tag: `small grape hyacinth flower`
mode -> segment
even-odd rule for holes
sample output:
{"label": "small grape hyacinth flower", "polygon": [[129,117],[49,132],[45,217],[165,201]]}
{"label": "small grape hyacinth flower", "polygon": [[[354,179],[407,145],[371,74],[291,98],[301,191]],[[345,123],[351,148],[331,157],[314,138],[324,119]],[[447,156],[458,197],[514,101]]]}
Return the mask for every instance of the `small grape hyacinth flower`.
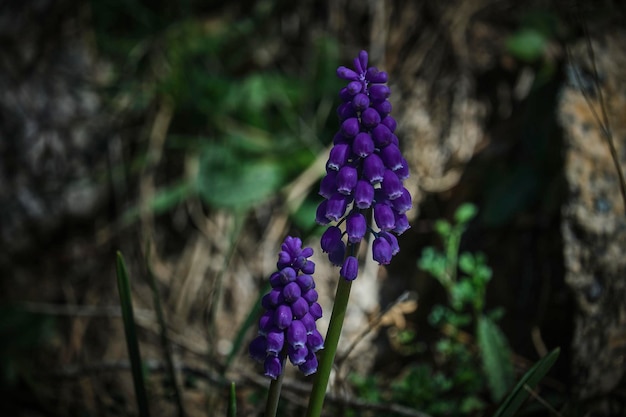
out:
{"label": "small grape hyacinth flower", "polygon": [[271,275],[270,282],[272,289],[263,296],[261,303],[265,311],[259,320],[258,336],[250,343],[249,350],[250,356],[257,361],[264,363],[265,375],[275,380],[282,372],[286,357],[307,376],[317,371],[318,363],[315,352],[323,348],[323,339],[316,327],[316,320],[322,317],[322,310],[317,301],[318,297],[312,275],[315,271],[315,264],[308,259],[313,253],[313,249],[308,247],[302,248],[302,240],[288,236],[282,244],[277,263],[278,271]]}
{"label": "small grape hyacinth flower", "polygon": [[[403,158],[395,132],[397,123],[390,114],[392,107],[388,100],[390,89],[386,86],[387,74],[374,67],[368,67],[368,53],[362,50],[354,61],[354,70],[342,66],[337,69],[338,77],[348,81],[348,85],[340,90],[339,95],[342,101],[337,111],[340,122],[340,129],[334,138],[326,168],[327,173],[320,184],[320,194],[324,199],[317,209],[316,222],[322,225],[333,223],[322,236],[321,247],[334,265],[341,266],[341,276],[347,280],[354,280],[358,274],[358,262],[350,249],[360,243],[370,232],[373,236],[373,259],[382,264],[388,264],[399,251],[396,235],[400,235],[409,228],[406,212],[412,207],[411,195],[404,185],[404,181],[409,175],[407,161]],[[373,218],[378,231],[367,226],[367,218]]]}

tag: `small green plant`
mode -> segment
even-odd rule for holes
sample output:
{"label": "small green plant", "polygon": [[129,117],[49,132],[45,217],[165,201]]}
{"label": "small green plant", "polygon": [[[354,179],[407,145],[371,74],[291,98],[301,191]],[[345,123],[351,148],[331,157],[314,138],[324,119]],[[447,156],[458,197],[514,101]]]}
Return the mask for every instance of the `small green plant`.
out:
{"label": "small green plant", "polygon": [[[436,351],[441,363],[451,365],[452,373],[450,379],[454,382],[455,388],[462,389],[471,405],[479,408],[483,406],[476,396],[483,388],[485,378],[491,397],[495,401],[500,401],[512,386],[514,374],[510,358],[511,353],[505,336],[496,323],[497,319],[503,314],[501,309],[485,312],[485,301],[486,287],[492,276],[492,270],[486,263],[485,254],[467,252],[459,253],[461,238],[468,224],[478,213],[474,205],[468,203],[460,206],[455,213],[453,224],[445,220],[438,220],[435,225],[436,231],[443,241],[443,252],[431,247],[424,248],[418,263],[419,267],[433,276],[446,290],[448,306],[438,305],[434,307],[429,317],[430,324],[439,328],[444,336],[436,345]],[[476,339],[478,357],[468,341],[467,332],[472,329]]]}

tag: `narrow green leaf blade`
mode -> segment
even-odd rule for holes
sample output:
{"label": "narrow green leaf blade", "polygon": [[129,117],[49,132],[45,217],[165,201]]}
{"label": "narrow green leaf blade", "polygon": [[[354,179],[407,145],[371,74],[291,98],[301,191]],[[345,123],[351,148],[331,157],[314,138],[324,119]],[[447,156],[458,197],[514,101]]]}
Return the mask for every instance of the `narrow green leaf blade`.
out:
{"label": "narrow green leaf blade", "polygon": [[148,417],[149,413],[147,397],[145,387],[142,370],[142,365],[135,325],[131,294],[129,277],[122,254],[118,250],[116,262],[117,281],[127,346],[132,373],[139,414],[142,417]]}
{"label": "narrow green leaf blade", "polygon": [[514,388],[501,404],[493,417],[512,417],[522,405],[529,395],[529,392],[525,389],[526,385],[529,389],[534,389],[552,367],[558,358],[560,353],[560,348],[556,348],[551,352],[535,364],[532,368],[527,371]]}
{"label": "narrow green leaf blade", "polygon": [[497,325],[486,316],[481,316],[478,321],[477,326],[477,334],[478,342],[481,352],[481,356],[491,395],[495,401],[500,401],[512,385],[514,373],[511,358],[511,353],[506,338]]}

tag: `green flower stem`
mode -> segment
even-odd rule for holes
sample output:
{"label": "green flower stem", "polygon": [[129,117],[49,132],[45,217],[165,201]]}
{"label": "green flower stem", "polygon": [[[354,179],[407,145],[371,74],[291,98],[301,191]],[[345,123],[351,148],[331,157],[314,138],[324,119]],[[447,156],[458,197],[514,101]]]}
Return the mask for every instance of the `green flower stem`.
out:
{"label": "green flower stem", "polygon": [[282,371],[279,375],[277,379],[272,379],[271,381],[266,404],[265,417],[275,417],[277,412],[281,389],[282,387],[283,377],[285,373],[284,367],[285,361],[283,358],[282,365]]}
{"label": "green flower stem", "polygon": [[339,277],[336,295],[325,342],[325,347],[322,353],[316,377],[313,386],[306,415],[308,417],[319,417],[321,414],[330,374],[332,368],[345,315],[349,298],[352,282]]}

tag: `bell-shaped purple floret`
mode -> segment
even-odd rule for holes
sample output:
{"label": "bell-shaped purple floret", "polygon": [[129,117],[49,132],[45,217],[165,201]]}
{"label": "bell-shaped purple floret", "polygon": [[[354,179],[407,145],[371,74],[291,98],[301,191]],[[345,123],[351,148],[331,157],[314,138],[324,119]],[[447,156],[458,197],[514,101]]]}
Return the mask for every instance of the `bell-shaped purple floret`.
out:
{"label": "bell-shaped purple floret", "polygon": [[288,305],[282,304],[275,309],[274,316],[274,325],[280,329],[284,329],[290,326],[292,322],[293,318],[293,314],[291,309]]}
{"label": "bell-shaped purple floret", "polygon": [[317,329],[307,335],[307,342],[306,344],[311,351],[316,352],[324,348],[324,341],[322,336]]}
{"label": "bell-shaped purple floret", "polygon": [[301,290],[298,284],[294,281],[289,283],[283,288],[282,293],[284,299],[286,303],[291,304],[301,296]]}
{"label": "bell-shaped purple floret", "polygon": [[385,265],[389,264],[392,258],[392,251],[391,247],[387,241],[381,237],[377,237],[373,243],[373,259],[379,263]]}
{"label": "bell-shaped purple floret", "polygon": [[412,208],[412,199],[410,194],[406,188],[402,188],[402,195],[398,198],[394,199],[391,204],[395,212],[399,214],[403,214],[404,213]]}
{"label": "bell-shaped purple floret", "polygon": [[390,144],[380,150],[380,156],[383,162],[388,169],[395,171],[402,167],[403,159],[402,155],[399,149],[396,145]]}
{"label": "bell-shaped purple floret", "polygon": [[392,109],[392,105],[391,104],[388,100],[384,100],[384,101],[373,103],[372,107],[378,111],[382,119],[390,113]]}
{"label": "bell-shaped purple floret", "polygon": [[285,339],[285,335],[283,331],[277,329],[269,332],[266,336],[267,349],[266,350],[268,354],[276,356],[281,352],[284,346]]}
{"label": "bell-shaped purple floret", "polygon": [[267,342],[265,336],[260,335],[251,341],[249,348],[249,354],[251,358],[258,362],[263,362],[267,355]]}
{"label": "bell-shaped purple floret", "polygon": [[384,238],[389,244],[391,248],[391,252],[392,256],[395,256],[400,250],[397,238],[391,233],[387,232],[382,232],[381,234],[380,232],[380,237]]}
{"label": "bell-shaped purple floret", "polygon": [[347,80],[354,81],[358,80],[359,76],[356,72],[344,66],[340,66],[337,70],[337,76],[340,78]]}
{"label": "bell-shaped purple floret", "polygon": [[369,67],[364,78],[372,83],[386,83],[388,78],[387,73],[383,71],[379,71],[377,68],[373,67]]}
{"label": "bell-shaped purple floret", "polygon": [[382,184],[382,189],[386,197],[390,200],[394,200],[402,195],[402,183],[394,172],[389,169],[385,171]]}
{"label": "bell-shaped purple floret", "polygon": [[301,297],[298,298],[298,299],[294,301],[290,308],[291,308],[293,315],[296,319],[300,319],[305,315],[308,313],[309,308],[309,304],[305,298]]}
{"label": "bell-shaped purple floret", "polygon": [[314,281],[311,275],[306,273],[297,276],[296,281],[300,287],[301,291],[304,292],[312,288],[314,288]]}
{"label": "bell-shaped purple floret", "polygon": [[344,165],[339,171],[337,175],[336,180],[337,191],[342,194],[347,195],[351,194],[358,180],[358,174],[356,168],[348,165]]}
{"label": "bell-shaped purple floret", "polygon": [[284,251],[280,251],[279,254],[277,264],[277,269],[281,269],[291,264],[293,260],[291,256],[288,252]]}
{"label": "bell-shaped purple floret", "polygon": [[268,293],[264,295],[261,301],[261,306],[267,310],[273,309],[284,301],[282,296],[282,292],[279,288],[274,288]]}
{"label": "bell-shaped purple floret", "polygon": [[309,313],[306,314],[300,318],[300,320],[303,324],[304,325],[308,335],[309,334],[314,330],[317,328],[316,327],[315,318]]}
{"label": "bell-shaped purple floret", "polygon": [[408,221],[406,214],[397,214],[395,217],[395,226],[393,230],[395,234],[400,235],[410,228],[410,225]]}
{"label": "bell-shaped purple floret", "polygon": [[342,240],[342,232],[340,228],[336,226],[329,226],[326,230],[322,235],[320,242],[322,251],[327,253],[333,250]]}
{"label": "bell-shaped purple floret", "polygon": [[351,243],[357,243],[361,241],[365,235],[367,228],[367,223],[365,217],[359,212],[353,212],[347,217],[346,222],[346,232],[348,236],[348,241]]}
{"label": "bell-shaped purple floret", "polygon": [[358,275],[358,261],[356,257],[352,256],[348,256],[345,260],[340,271],[340,276],[349,281],[353,281]]}
{"label": "bell-shaped purple floret", "polygon": [[285,267],[279,272],[280,276],[281,283],[284,285],[290,282],[294,281],[297,275],[296,271],[291,267]]}
{"label": "bell-shaped purple floret", "polygon": [[330,152],[329,157],[327,164],[327,169],[330,170],[338,171],[341,167],[345,165],[348,160],[349,155],[350,151],[350,145],[346,144],[340,144],[333,146]]}
{"label": "bell-shaped purple floret", "polygon": [[305,346],[298,348],[293,348],[292,346],[288,346],[288,356],[292,364],[296,366],[304,364],[306,360],[306,356],[307,356],[309,352],[307,347]]}
{"label": "bell-shaped purple floret", "polygon": [[275,310],[267,310],[260,318],[258,324],[259,330],[259,334],[263,335],[267,335],[267,333],[274,329],[274,318]]}
{"label": "bell-shaped purple floret", "polygon": [[309,352],[306,358],[305,363],[299,366],[300,371],[306,376],[308,376],[316,372],[318,367],[318,361],[316,356],[315,353],[309,350]]}
{"label": "bell-shaped purple floret", "polygon": [[310,305],[309,312],[315,320],[317,320],[322,317],[322,309],[319,303],[318,304],[317,302]]}
{"label": "bell-shaped purple floret", "polygon": [[390,130],[386,126],[382,124],[378,124],[377,126],[372,129],[372,137],[377,148],[381,148],[385,147],[390,143],[392,134]]}
{"label": "bell-shaped purple floret", "polygon": [[288,344],[294,348],[302,347],[306,345],[307,338],[307,334],[306,329],[303,323],[299,320],[294,320],[291,324],[287,330],[286,335],[286,339]]}
{"label": "bell-shaped purple floret", "polygon": [[407,161],[404,158],[402,161],[402,167],[396,170],[396,174],[401,181],[403,181],[409,178],[409,170]]}
{"label": "bell-shaped purple floret", "polygon": [[[342,122],[350,118],[353,118],[357,116],[356,110],[352,102],[348,101],[338,106],[337,111],[338,118]],[[346,137],[340,133],[343,139],[342,143],[347,143]]]}
{"label": "bell-shaped purple floret", "polygon": [[369,98],[366,94],[360,93],[355,95],[351,103],[352,107],[355,111],[362,111],[368,108],[370,103],[370,99]]}
{"label": "bell-shaped purple floret", "polygon": [[340,266],[342,263],[344,259],[346,250],[346,246],[344,242],[340,240],[340,242],[333,250],[329,251],[329,252],[328,256],[331,263],[336,266]]}
{"label": "bell-shaped purple floret", "polygon": [[378,203],[374,205],[374,219],[377,225],[381,230],[385,231],[392,230],[395,226],[395,220],[393,210],[387,205],[382,203]]}
{"label": "bell-shaped purple floret", "polygon": [[302,296],[303,299],[306,300],[309,305],[312,304],[318,300],[318,294],[316,290],[314,289],[309,289],[309,290],[303,293]]}
{"label": "bell-shaped purple floret", "polygon": [[337,221],[344,216],[347,207],[348,201],[348,197],[340,193],[335,193],[330,199],[329,198],[326,213],[326,218],[332,221]]}
{"label": "bell-shaped purple floret", "polygon": [[355,95],[361,92],[363,86],[361,82],[357,81],[351,81],[347,86],[348,91],[351,95]]}
{"label": "bell-shaped purple floret", "polygon": [[354,197],[355,204],[357,208],[362,209],[366,209],[370,207],[374,198],[375,192],[374,187],[367,181],[363,180],[359,180],[355,188]]}
{"label": "bell-shaped purple floret", "polygon": [[337,190],[336,179],[338,174],[337,171],[331,170],[321,179],[320,186],[319,195],[327,199],[331,197]]}
{"label": "bell-shaped purple floret", "polygon": [[375,85],[371,85],[368,90],[369,95],[372,101],[380,101],[384,100],[388,98],[390,94],[390,89],[386,85],[382,85],[379,84]]}
{"label": "bell-shaped purple floret", "polygon": [[375,109],[371,108],[367,108],[362,112],[361,119],[364,126],[368,128],[372,128],[376,126],[380,123],[381,119],[379,113]]}
{"label": "bell-shaped purple floret", "polygon": [[387,126],[392,133],[396,130],[397,124],[394,118],[390,116],[386,116],[381,120],[381,124]]}
{"label": "bell-shaped purple floret", "polygon": [[357,118],[353,117],[354,118],[349,118],[343,121],[341,125],[341,130],[343,134],[347,137],[353,137],[359,132],[360,128],[359,122]]}
{"label": "bell-shaped purple floret", "polygon": [[[269,377],[276,380],[281,373],[282,369],[281,360],[277,357],[273,356],[269,356],[265,359],[264,366],[265,372],[265,376]],[[305,362],[302,366],[306,365],[306,360]]]}
{"label": "bell-shaped purple floret", "polygon": [[379,156],[375,154],[371,154],[363,160],[363,177],[369,181],[372,184],[378,183],[382,181],[385,170],[384,164]]}
{"label": "bell-shaped purple floret", "polygon": [[375,149],[374,143],[369,133],[365,132],[360,132],[362,133],[357,134],[353,141],[352,148],[353,153],[362,158],[364,158],[373,153]]}
{"label": "bell-shaped purple floret", "polygon": [[330,223],[330,220],[326,217],[326,213],[328,204],[328,200],[323,200],[318,206],[316,210],[316,216],[315,220],[317,224],[322,225],[326,225]]}
{"label": "bell-shaped purple floret", "polygon": [[301,269],[302,273],[311,275],[312,274],[315,272],[315,264],[313,261],[307,260],[307,261],[303,266]]}

